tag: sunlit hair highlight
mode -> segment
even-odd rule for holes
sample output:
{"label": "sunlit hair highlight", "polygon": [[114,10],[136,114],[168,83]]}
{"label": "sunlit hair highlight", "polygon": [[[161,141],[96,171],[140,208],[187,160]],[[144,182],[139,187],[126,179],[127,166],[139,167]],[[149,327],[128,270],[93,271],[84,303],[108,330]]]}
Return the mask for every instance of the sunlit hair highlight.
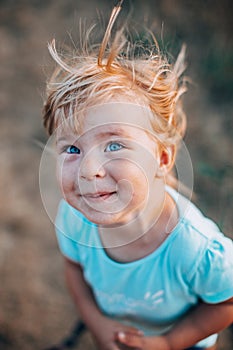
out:
{"label": "sunlit hair highlight", "polygon": [[148,107],[152,112],[151,123],[154,131],[165,144],[169,145],[176,144],[185,131],[186,123],[180,97],[187,90],[183,74],[185,67],[185,47],[183,46],[174,64],[169,63],[167,59],[161,52],[154,36],[151,33],[151,43],[149,47],[147,42],[143,51],[141,42],[133,43],[126,38],[124,29],[118,30],[111,42],[112,28],[120,11],[122,0],[114,7],[103,39],[99,45],[88,45],[88,35],[85,35],[85,41],[79,51],[72,55],[65,55],[56,51],[55,39],[48,45],[51,56],[57,62],[57,67],[47,85],[47,97],[44,107],[44,124],[49,134],[53,133],[58,125],[68,123],[75,131],[80,132],[80,127],[88,107],[113,101],[126,101]]}

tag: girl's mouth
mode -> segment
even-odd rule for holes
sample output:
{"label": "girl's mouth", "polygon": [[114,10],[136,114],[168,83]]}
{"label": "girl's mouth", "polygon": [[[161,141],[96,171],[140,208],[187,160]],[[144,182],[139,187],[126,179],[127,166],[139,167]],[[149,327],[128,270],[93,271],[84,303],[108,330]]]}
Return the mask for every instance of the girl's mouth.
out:
{"label": "girl's mouth", "polygon": [[89,202],[89,200],[94,201],[98,201],[107,200],[111,198],[111,197],[117,193],[118,192],[115,191],[111,192],[104,192],[90,193],[82,196],[85,197]]}

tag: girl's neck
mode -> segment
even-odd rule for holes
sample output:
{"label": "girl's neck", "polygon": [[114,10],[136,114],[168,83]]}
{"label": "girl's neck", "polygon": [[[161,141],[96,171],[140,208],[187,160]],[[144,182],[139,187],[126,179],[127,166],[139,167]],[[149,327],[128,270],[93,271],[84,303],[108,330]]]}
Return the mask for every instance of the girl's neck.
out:
{"label": "girl's neck", "polygon": [[162,208],[160,208],[160,215],[148,224],[147,221],[147,227],[143,220],[135,220],[126,226],[119,228],[114,228],[114,230],[106,228],[100,228],[99,231],[101,240],[107,254],[114,260],[121,262],[128,262],[140,259],[150,254],[158,248],[166,239],[173,230],[177,224],[179,219],[178,211],[174,200],[166,193]]}

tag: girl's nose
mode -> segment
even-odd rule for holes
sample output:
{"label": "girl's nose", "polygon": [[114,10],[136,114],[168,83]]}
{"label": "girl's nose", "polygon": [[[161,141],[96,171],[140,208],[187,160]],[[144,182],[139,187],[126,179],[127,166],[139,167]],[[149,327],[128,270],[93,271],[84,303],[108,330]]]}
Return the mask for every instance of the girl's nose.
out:
{"label": "girl's nose", "polygon": [[106,174],[104,166],[104,163],[99,160],[95,154],[91,154],[89,155],[84,157],[80,165],[79,172],[79,177],[83,179],[89,180],[93,180],[94,178],[99,177],[100,178],[105,176]]}

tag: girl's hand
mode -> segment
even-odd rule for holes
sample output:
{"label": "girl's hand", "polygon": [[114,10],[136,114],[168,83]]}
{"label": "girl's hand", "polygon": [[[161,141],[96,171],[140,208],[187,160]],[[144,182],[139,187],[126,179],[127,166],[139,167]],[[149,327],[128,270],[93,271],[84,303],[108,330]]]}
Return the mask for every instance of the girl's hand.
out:
{"label": "girl's hand", "polygon": [[135,337],[139,339],[143,337],[143,333],[139,330],[133,327],[126,326],[116,321],[110,319],[106,317],[101,317],[92,332],[98,348],[100,350],[135,350],[138,348],[134,346],[128,347],[128,344],[120,341],[118,335],[119,334],[126,334],[129,336]]}
{"label": "girl's hand", "polygon": [[130,349],[151,350],[155,350],[153,349],[160,350],[170,350],[170,347],[165,337],[161,336],[153,337],[149,337],[139,336],[136,334],[125,332],[119,332],[117,335],[117,340],[121,343],[127,345]]}

